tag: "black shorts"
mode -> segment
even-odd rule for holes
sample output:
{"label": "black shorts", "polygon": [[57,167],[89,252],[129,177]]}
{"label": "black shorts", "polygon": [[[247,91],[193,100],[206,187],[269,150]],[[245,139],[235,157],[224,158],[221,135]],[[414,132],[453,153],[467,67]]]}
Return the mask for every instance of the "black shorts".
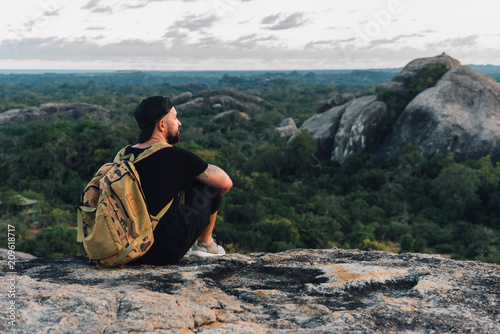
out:
{"label": "black shorts", "polygon": [[183,257],[209,224],[211,215],[217,211],[221,202],[220,191],[216,188],[194,180],[187,188],[185,192],[185,202],[181,204],[182,200],[181,196],[176,197],[171,207],[160,221],[154,231],[154,242],[152,246],[144,256],[130,263],[131,264],[153,264],[158,265],[175,264]]}

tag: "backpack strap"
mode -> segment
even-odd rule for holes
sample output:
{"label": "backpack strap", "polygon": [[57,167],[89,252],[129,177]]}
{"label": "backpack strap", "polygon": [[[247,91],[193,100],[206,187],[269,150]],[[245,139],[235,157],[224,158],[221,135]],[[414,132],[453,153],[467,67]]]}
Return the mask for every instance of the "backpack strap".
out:
{"label": "backpack strap", "polygon": [[161,149],[169,147],[171,147],[173,146],[165,142],[157,142],[145,150],[140,154],[137,157],[133,162],[135,162],[134,163],[143,159],[151,155]]}
{"label": "backpack strap", "polygon": [[114,159],[113,158],[113,162],[117,162],[125,160],[127,160],[133,163],[134,163],[147,157],[161,149],[168,147],[172,147],[173,146],[165,142],[157,142],[145,150],[136,157],[135,156],[135,155],[131,153],[126,155],[124,154],[126,150],[131,145],[128,145],[120,150],[116,155]]}
{"label": "backpack strap", "polygon": [[79,205],[77,208],[77,242],[83,242],[84,234],[83,214],[84,212],[89,213],[96,211],[96,208],[85,206]]}

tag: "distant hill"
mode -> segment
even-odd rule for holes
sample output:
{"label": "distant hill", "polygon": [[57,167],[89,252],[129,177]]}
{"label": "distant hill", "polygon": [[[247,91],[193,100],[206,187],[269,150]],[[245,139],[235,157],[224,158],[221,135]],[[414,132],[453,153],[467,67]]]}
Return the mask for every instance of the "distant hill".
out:
{"label": "distant hill", "polygon": [[[210,85],[215,85],[220,83],[240,85],[262,83],[278,83],[281,79],[288,82],[311,83],[319,83],[339,85],[377,85],[391,80],[403,68],[388,68],[385,69],[314,70],[268,71],[131,71],[102,71],[74,70],[0,70],[0,84],[7,83],[64,83],[85,84],[91,82],[113,84],[163,84],[167,83],[172,85],[198,83]],[[500,66],[490,65],[469,65],[472,69],[490,76],[499,82],[500,78]]]}
{"label": "distant hill", "polygon": [[127,71],[107,72],[97,71],[93,72],[81,71],[70,72],[66,71],[16,71],[0,70],[0,84],[7,83],[55,83],[61,84],[65,83],[84,84],[91,82],[113,84],[163,84],[167,83],[172,85],[198,83],[213,85],[221,83],[236,83],[240,85],[262,83],[279,83],[280,79],[288,82],[333,84],[340,85],[370,85],[383,83],[391,79],[401,69],[378,69],[376,70],[327,70],[305,71],[278,71],[274,72],[266,71]]}

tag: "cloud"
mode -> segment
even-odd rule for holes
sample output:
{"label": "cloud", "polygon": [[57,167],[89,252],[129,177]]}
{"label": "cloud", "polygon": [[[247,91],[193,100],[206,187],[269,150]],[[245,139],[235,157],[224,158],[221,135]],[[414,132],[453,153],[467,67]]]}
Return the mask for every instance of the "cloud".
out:
{"label": "cloud", "polygon": [[282,14],[274,14],[276,15],[271,15],[264,18],[261,22],[263,24],[272,24],[277,22],[282,16]]}
{"label": "cloud", "polygon": [[248,50],[249,49],[254,49],[262,46],[263,42],[276,41],[278,40],[276,36],[272,35],[266,36],[261,36],[257,34],[252,34],[248,35],[245,35],[240,37],[234,41],[229,43],[229,45],[236,48],[240,48]]}
{"label": "cloud", "polygon": [[478,37],[478,35],[472,35],[465,37],[453,38],[449,38],[439,42],[431,43],[428,44],[428,47],[436,47],[449,49],[450,48],[455,48],[459,49],[465,47],[471,47],[476,45],[476,41]]}
{"label": "cloud", "polygon": [[455,38],[446,40],[446,42],[448,42],[450,46],[454,47],[471,46],[475,45],[478,37],[478,35],[471,35],[466,37],[460,38]]}
{"label": "cloud", "polygon": [[98,26],[91,26],[86,28],[85,29],[85,30],[100,31],[106,30],[106,27]]}
{"label": "cloud", "polygon": [[83,7],[80,8],[82,9],[92,9],[98,6],[100,0],[91,0]]}
{"label": "cloud", "polygon": [[136,9],[145,7],[152,1],[142,1],[136,4],[123,4],[121,8],[122,9],[124,10],[129,9]]}
{"label": "cloud", "polygon": [[374,46],[386,44],[392,44],[397,42],[401,40],[406,40],[411,38],[424,37],[425,37],[425,35],[420,33],[417,33],[413,34],[406,34],[398,35],[392,38],[388,39],[382,39],[372,40],[370,43],[371,46]]}
{"label": "cloud", "polygon": [[304,13],[295,13],[283,18],[283,15],[281,14],[272,15],[265,18],[262,21],[263,24],[273,24],[271,26],[266,29],[273,30],[282,30],[294,28],[304,25],[308,21],[304,17]]}
{"label": "cloud", "polygon": [[150,42],[134,39],[103,45],[99,45],[87,38],[82,38],[71,40],[56,38],[32,38],[21,41],[3,41],[0,45],[0,53],[4,59],[35,59],[56,61],[61,60],[84,61],[126,59],[130,57],[145,58],[152,57],[156,57],[160,58],[165,52],[165,45],[160,41]]}
{"label": "cloud", "polygon": [[311,49],[320,48],[322,49],[327,48],[338,47],[343,45],[346,43],[353,42],[357,39],[353,37],[351,38],[344,39],[326,40],[312,41],[308,43],[303,47],[306,49]]}
{"label": "cloud", "polygon": [[215,23],[221,19],[214,15],[205,16],[207,15],[201,15],[197,16],[197,15],[192,14],[187,16],[182,19],[175,22],[174,25],[177,28],[182,28],[186,29],[190,31],[196,31],[202,29],[211,27]]}
{"label": "cloud", "polygon": [[113,7],[109,6],[105,7],[96,7],[92,9],[92,12],[95,13],[99,13],[112,14],[114,11]]}

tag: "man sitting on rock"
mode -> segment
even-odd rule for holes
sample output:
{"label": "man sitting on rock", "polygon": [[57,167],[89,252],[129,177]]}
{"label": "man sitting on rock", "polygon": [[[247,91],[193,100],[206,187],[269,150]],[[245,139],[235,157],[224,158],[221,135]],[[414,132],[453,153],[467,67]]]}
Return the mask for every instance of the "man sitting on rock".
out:
{"label": "man sitting on rock", "polygon": [[[232,186],[232,181],[225,171],[216,166],[208,164],[196,155],[186,150],[175,147],[166,147],[135,164],[150,214],[157,215],[173,198],[173,203],[167,212],[160,220],[154,232],[154,243],[144,256],[134,261],[135,264],[175,264],[185,255],[205,257],[224,255],[226,251],[211,237],[222,196],[227,193]],[[181,124],[177,117],[177,112],[167,97],[154,96],[143,100],[136,109],[134,115],[140,129],[138,143],[126,149],[125,154],[132,154],[136,156],[152,145],[159,142],[174,144],[180,140],[179,128]],[[181,191],[185,191],[185,197]]]}

